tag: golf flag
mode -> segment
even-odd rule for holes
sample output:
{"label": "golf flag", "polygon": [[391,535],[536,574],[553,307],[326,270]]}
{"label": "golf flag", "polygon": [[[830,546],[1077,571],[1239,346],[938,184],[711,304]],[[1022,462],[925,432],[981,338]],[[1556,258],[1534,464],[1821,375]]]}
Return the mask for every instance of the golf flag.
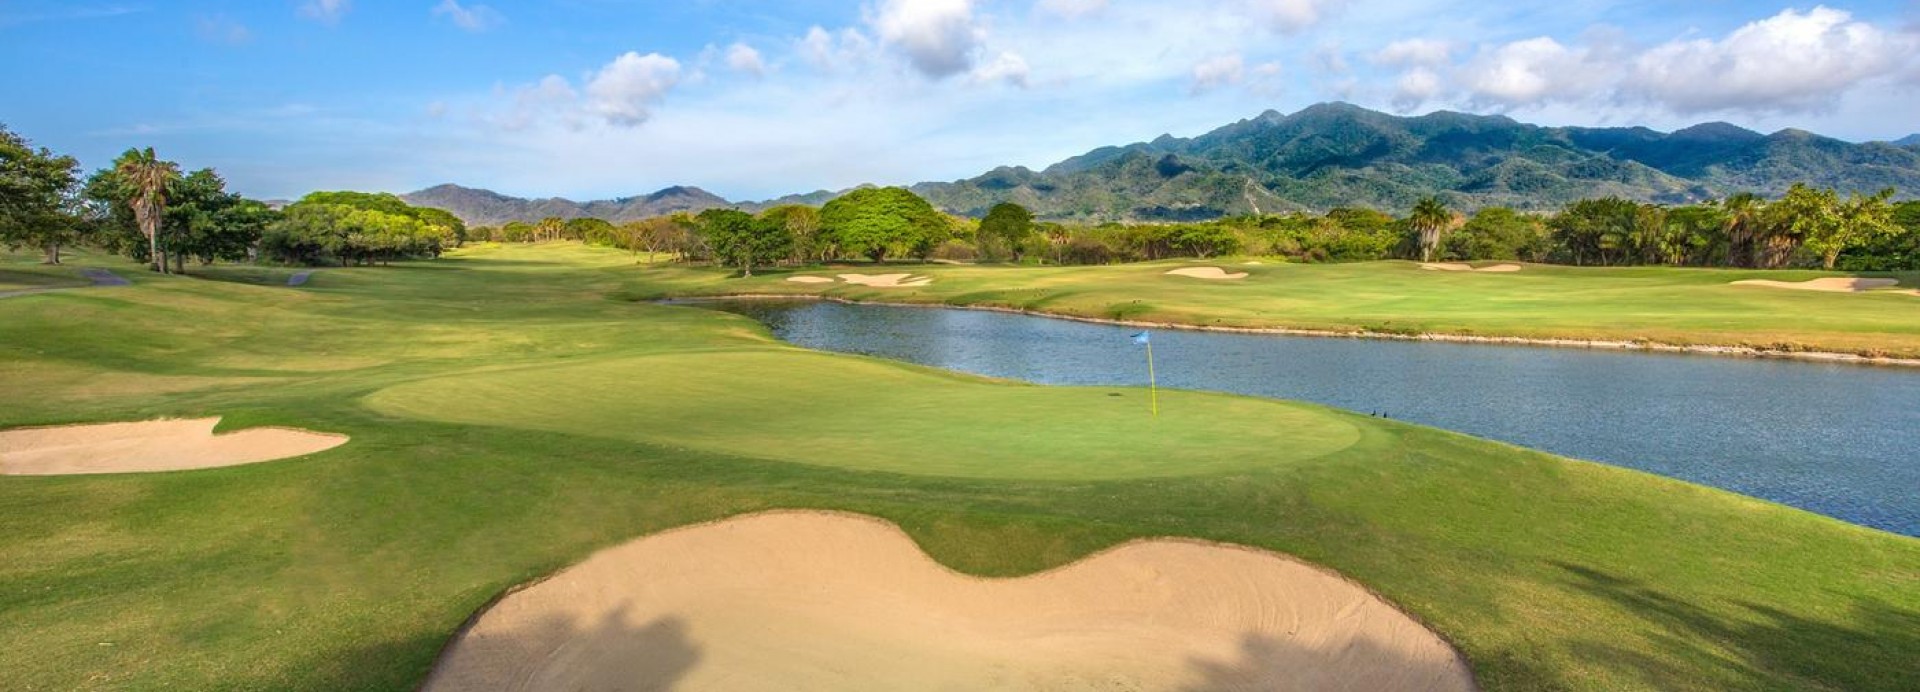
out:
{"label": "golf flag", "polygon": [[1152,414],[1157,418],[1157,381],[1154,371],[1153,355],[1149,332],[1143,331],[1132,335],[1131,339],[1134,344],[1146,346],[1146,351],[1150,388],[1150,403]]}

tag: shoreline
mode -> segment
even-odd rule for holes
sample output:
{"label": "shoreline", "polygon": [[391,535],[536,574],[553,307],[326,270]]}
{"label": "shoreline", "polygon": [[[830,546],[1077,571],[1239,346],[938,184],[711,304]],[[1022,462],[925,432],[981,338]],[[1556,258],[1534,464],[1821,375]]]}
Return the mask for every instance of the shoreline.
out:
{"label": "shoreline", "polygon": [[653,302],[663,302],[741,299],[748,300],[812,300],[846,304],[925,308],[942,308],[1014,314],[1086,323],[1154,329],[1326,338],[1371,339],[1490,345],[1545,347],[1687,355],[1698,355],[1886,367],[1920,367],[1920,358],[1900,358],[1827,351],[1791,351],[1741,346],[1685,345],[1648,341],[1490,336],[1425,332],[1412,334],[1364,330],[1331,330],[1276,327],[1234,327],[1091,317],[993,305],[964,305],[867,300],[815,294],[748,293],[660,298]]}

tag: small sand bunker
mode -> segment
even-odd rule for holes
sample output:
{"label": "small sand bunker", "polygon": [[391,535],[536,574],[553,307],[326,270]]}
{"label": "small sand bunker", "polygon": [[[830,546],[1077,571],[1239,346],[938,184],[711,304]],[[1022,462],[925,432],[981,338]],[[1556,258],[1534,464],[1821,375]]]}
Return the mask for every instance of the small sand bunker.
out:
{"label": "small sand bunker", "polygon": [[1175,269],[1165,272],[1165,274],[1212,280],[1235,280],[1247,278],[1248,274],[1244,272],[1229,273],[1218,267],[1193,267]]}
{"label": "small sand bunker", "polygon": [[1522,271],[1523,266],[1515,264],[1501,264],[1478,268],[1466,263],[1421,263],[1420,266],[1423,270],[1438,271],[1508,273]]}
{"label": "small sand bunker", "polygon": [[1816,279],[1799,282],[1787,282],[1771,280],[1748,280],[1734,281],[1731,285],[1757,286],[1786,289],[1826,292],[1861,292],[1876,289],[1892,287],[1898,285],[1898,280],[1886,278],[1851,278],[1837,277]]}
{"label": "small sand bunker", "polygon": [[877,519],[815,512],[771,512],[656,534],[599,553],[551,578],[508,595],[479,615],[449,646],[424,688],[430,691],[481,689],[514,690],[645,689],[706,690],[1209,689],[1472,690],[1472,675],[1455,651],[1436,635],[1362,588],[1328,572],[1267,552],[1181,540],[1134,542],[1053,571],[1017,579],[980,579],[957,574],[932,561],[900,530]]}
{"label": "small sand bunker", "polygon": [[839,278],[847,283],[872,287],[912,287],[929,285],[934,280],[930,277],[916,276],[905,273],[895,273],[893,274],[838,274]]}
{"label": "small sand bunker", "polygon": [[789,282],[809,284],[817,284],[834,283],[836,280],[830,277],[812,276],[793,276],[786,279]]}
{"label": "small sand bunker", "polygon": [[239,465],[301,456],[336,447],[348,441],[348,436],[281,428],[257,428],[216,435],[212,431],[221,418],[213,418],[33,428],[0,431],[0,475],[56,475],[170,471]]}

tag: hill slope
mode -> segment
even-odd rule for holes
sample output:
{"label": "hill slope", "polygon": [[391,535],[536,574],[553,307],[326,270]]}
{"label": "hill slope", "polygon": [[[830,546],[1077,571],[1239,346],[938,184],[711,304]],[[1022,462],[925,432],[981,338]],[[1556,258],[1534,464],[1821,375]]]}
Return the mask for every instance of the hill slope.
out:
{"label": "hill slope", "polygon": [[[1288,115],[1270,111],[1193,138],[1161,137],[1151,141],[1096,149],[1037,171],[1022,167],[999,167],[971,179],[913,184],[912,189],[948,212],[978,217],[994,204],[1014,200],[1045,218],[1080,220],[1193,220],[1237,214],[1361,206],[1404,213],[1422,196],[1436,193],[1455,207],[1510,206],[1525,209],[1552,209],[1576,199],[1610,194],[1643,201],[1684,203],[1748,190],[1777,196],[1797,181],[1855,191],[1893,187],[1909,195],[1920,191],[1920,135],[1897,143],[1852,143],[1791,128],[1767,135],[1716,121],[1665,134],[1648,128],[1541,127],[1504,117],[1445,112],[1405,118],[1341,103],[1326,103]],[[559,200],[518,200],[488,192],[441,186],[406,196],[410,202],[448,209],[474,223],[587,214],[618,221],[659,213],[724,206],[758,209],[772,203],[735,205],[696,188],[671,188],[648,196],[582,204]],[[834,193],[817,192],[776,200],[821,204]]]}

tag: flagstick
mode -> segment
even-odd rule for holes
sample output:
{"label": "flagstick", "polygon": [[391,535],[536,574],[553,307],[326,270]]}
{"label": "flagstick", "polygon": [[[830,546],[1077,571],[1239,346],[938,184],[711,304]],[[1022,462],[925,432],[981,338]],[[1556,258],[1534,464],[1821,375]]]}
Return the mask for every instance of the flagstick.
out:
{"label": "flagstick", "polygon": [[1150,340],[1146,345],[1147,356],[1149,368],[1150,384],[1150,397],[1152,412],[1153,416],[1157,417],[1157,381],[1154,372],[1153,354]]}

